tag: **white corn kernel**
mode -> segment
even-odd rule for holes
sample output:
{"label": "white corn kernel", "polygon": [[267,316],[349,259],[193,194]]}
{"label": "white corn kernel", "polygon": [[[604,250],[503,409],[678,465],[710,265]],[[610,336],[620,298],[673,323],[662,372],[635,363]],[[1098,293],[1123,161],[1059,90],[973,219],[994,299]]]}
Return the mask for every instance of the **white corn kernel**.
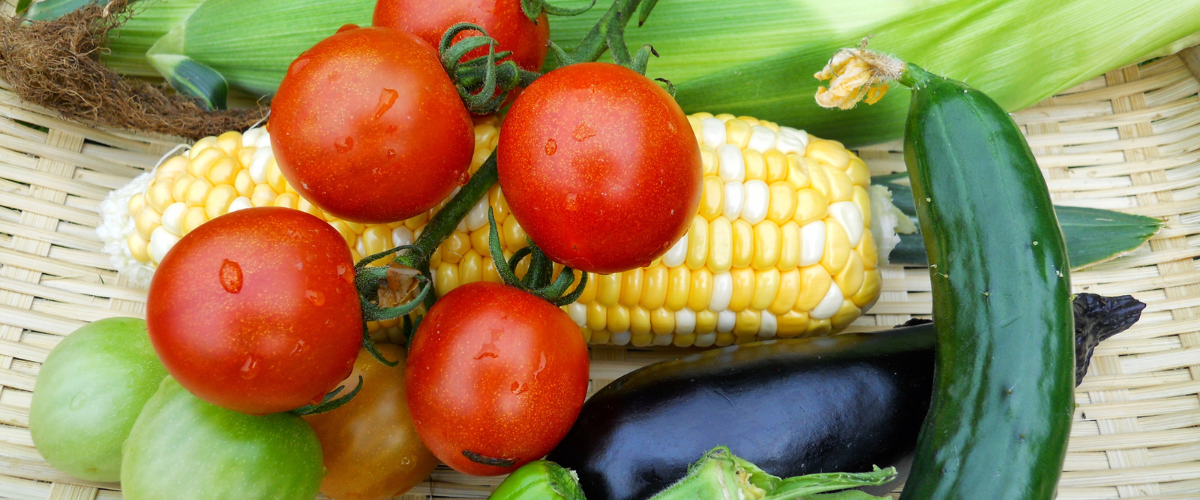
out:
{"label": "white corn kernel", "polygon": [[619,346],[624,346],[629,344],[631,337],[631,332],[625,331],[626,332],[613,333],[610,338],[611,344]]}
{"label": "white corn kernel", "polygon": [[839,311],[845,299],[839,287],[835,281],[831,285],[826,295],[809,314],[812,319],[825,319],[830,318]]}
{"label": "white corn kernel", "polygon": [[726,143],[726,127],[724,121],[714,118],[706,118],[701,121],[703,139],[705,144],[713,148],[715,148]]}
{"label": "white corn kernel", "polygon": [[758,336],[765,339],[774,338],[777,332],[778,324],[776,316],[768,310],[763,310],[761,313],[761,321]]}
{"label": "white corn kernel", "polygon": [[725,310],[718,313],[717,332],[722,333],[727,333],[732,332],[736,322],[736,312]]}
{"label": "white corn kernel", "polygon": [[247,131],[242,136],[242,144],[243,148],[248,147],[256,147],[259,139],[265,130],[261,128],[255,128]]}
{"label": "white corn kernel", "polygon": [[718,176],[725,182],[744,182],[746,175],[745,159],[742,151],[736,146],[728,144],[724,144],[717,148],[718,160]]}
{"label": "white corn kernel", "polygon": [[262,129],[263,131],[259,137],[258,137],[255,145],[259,150],[271,148],[271,138],[269,133],[266,129]]}
{"label": "white corn kernel", "polygon": [[831,204],[828,209],[829,215],[839,222],[845,230],[849,240],[850,247],[857,247],[861,240],[864,229],[864,224],[863,215],[860,208],[853,202],[847,201]]}
{"label": "white corn kernel", "polygon": [[716,332],[711,332],[703,334],[697,335],[696,339],[693,345],[696,347],[705,348],[710,347],[715,344],[716,336]]}
{"label": "white corn kernel", "polygon": [[172,247],[180,240],[180,237],[170,233],[168,230],[161,226],[152,231],[149,247],[149,252],[152,259],[155,264],[159,264]]}
{"label": "white corn kernel", "polygon": [[741,182],[729,182],[724,185],[724,204],[723,215],[731,221],[738,219],[741,215],[743,209],[745,194],[745,188]]}
{"label": "white corn kernel", "polygon": [[688,253],[689,245],[688,241],[689,239],[687,233],[673,246],[663,255],[662,260],[663,264],[669,268],[678,267],[684,264]]}
{"label": "white corn kernel", "polygon": [[768,185],[764,182],[760,180],[752,180],[744,183],[744,204],[741,213],[741,218],[745,220],[753,226],[766,219],[768,213],[770,198]]}
{"label": "white corn kernel", "polygon": [[747,149],[756,150],[762,154],[775,148],[776,144],[776,136],[775,132],[768,128],[755,125],[752,129],[752,133]]}
{"label": "white corn kernel", "polygon": [[656,335],[652,341],[652,345],[657,346],[663,347],[671,345],[673,341],[673,334],[664,334],[662,335]]}
{"label": "white corn kernel", "polygon": [[273,159],[273,154],[270,148],[258,148],[255,152],[252,158],[249,170],[252,180],[257,184],[264,184],[267,180],[267,173],[270,161]]}
{"label": "white corn kernel", "polygon": [[826,228],[823,221],[819,220],[805,225],[801,229],[801,256],[799,264],[802,267],[813,265],[819,263],[823,255],[825,246]]}
{"label": "white corn kernel", "polygon": [[708,309],[715,312],[725,311],[729,307],[733,293],[733,282],[732,275],[729,271],[718,273],[713,275],[713,284],[712,293]]}
{"label": "white corn kernel", "polygon": [[581,328],[585,327],[587,323],[587,306],[578,302],[573,302],[568,307],[568,316]]}
{"label": "white corn kernel", "polygon": [[164,211],[161,218],[163,227],[171,233],[177,236],[183,236],[183,220],[188,208],[187,204],[182,202],[175,202],[168,206]]}
{"label": "white corn kernel", "polygon": [[233,200],[227,212],[230,213],[240,210],[254,207],[250,199],[243,196],[239,196]]}
{"label": "white corn kernel", "polygon": [[689,334],[695,332],[696,322],[696,313],[687,307],[675,312],[675,334]]}
{"label": "white corn kernel", "polygon": [[397,247],[409,245],[412,245],[415,239],[413,232],[405,226],[400,226],[392,230],[392,241],[393,247]]}
{"label": "white corn kernel", "polygon": [[[485,196],[477,202],[465,218],[466,228],[468,231],[473,232],[489,225],[488,213],[489,205],[489,198]],[[502,221],[497,221],[498,224]]]}
{"label": "white corn kernel", "polygon": [[781,127],[777,140],[776,149],[785,154],[794,153],[803,155],[807,147],[809,140],[808,134],[804,131],[788,127]]}

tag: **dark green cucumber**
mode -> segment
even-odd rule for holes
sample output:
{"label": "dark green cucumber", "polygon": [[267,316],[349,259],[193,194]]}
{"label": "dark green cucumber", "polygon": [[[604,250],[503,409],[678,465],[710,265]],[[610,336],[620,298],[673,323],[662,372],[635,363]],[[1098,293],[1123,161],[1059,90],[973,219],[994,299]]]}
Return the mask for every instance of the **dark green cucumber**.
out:
{"label": "dark green cucumber", "polygon": [[979,499],[1046,500],[1053,498],[1065,457],[1073,414],[1074,348],[1068,260],[1065,242],[1053,209],[1047,185],[1023,136],[1006,111],[979,90],[908,65],[899,81],[913,89],[904,142],[905,156],[930,266],[936,339],[934,391],[930,410],[919,437],[912,472],[901,499]]}

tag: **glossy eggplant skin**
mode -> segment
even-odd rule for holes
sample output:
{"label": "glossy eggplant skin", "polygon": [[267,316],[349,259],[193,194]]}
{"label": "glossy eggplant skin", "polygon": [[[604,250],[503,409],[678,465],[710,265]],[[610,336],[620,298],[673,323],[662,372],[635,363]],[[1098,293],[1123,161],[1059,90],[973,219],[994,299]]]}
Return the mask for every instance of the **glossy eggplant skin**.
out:
{"label": "glossy eggplant skin", "polygon": [[850,334],[827,338],[781,340],[723,348],[653,365],[628,374],[599,391],[585,405],[577,423],[547,459],[577,472],[588,500],[639,500],[647,498],[685,475],[688,466],[717,444],[729,446],[732,452],[776,476],[789,477],[822,472],[861,472],[895,464],[912,451],[931,397],[934,354],[931,324],[894,329],[886,334]]}

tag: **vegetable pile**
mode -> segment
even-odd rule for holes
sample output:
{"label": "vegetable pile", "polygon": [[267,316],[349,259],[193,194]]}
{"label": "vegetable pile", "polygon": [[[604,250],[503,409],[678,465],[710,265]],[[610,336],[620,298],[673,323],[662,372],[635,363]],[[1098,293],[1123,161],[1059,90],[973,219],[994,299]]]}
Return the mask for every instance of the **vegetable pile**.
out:
{"label": "vegetable pile", "polygon": [[[266,125],[208,137],[108,197],[101,234],[121,270],[149,283],[146,320],[107,319],[74,332],[47,360],[35,389],[30,426],[39,451],[56,468],[91,481],[121,481],[126,498],[247,499],[383,499],[407,492],[442,462],[465,475],[507,476],[492,499],[880,499],[910,453],[914,461],[905,496],[976,499],[980,485],[996,498],[1051,498],[1069,433],[1072,390],[1097,343],[1136,322],[1143,305],[1132,299],[1069,295],[1069,269],[1137,247],[1159,227],[1153,219],[1075,212],[1058,218],[1027,144],[1002,108],[980,91],[861,47],[838,52],[818,77],[834,80],[816,96],[821,105],[847,108],[880,100],[893,79],[914,89],[905,149],[910,181],[871,178],[866,164],[841,143],[752,116],[683,112],[673,82],[644,76],[658,51],[647,45],[631,51],[625,42],[626,23],[647,21],[656,0],[616,0],[570,51],[548,41],[552,22],[589,11],[532,0],[460,1],[378,0],[372,26],[345,24],[287,61]],[[820,338],[844,329],[875,303],[883,290],[881,269],[896,245],[908,245],[892,262],[927,259],[933,281],[935,323],[870,334]],[[221,74],[180,52],[217,0],[174,6],[190,23],[162,36],[148,52],[151,64],[213,105],[226,83]],[[590,388],[588,344],[726,348],[644,368],[585,398]]]}

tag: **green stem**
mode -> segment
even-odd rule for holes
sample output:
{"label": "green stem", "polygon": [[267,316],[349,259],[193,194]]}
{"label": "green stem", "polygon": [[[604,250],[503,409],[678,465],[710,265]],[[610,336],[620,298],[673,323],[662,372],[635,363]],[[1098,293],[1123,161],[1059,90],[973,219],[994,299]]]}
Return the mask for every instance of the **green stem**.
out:
{"label": "green stem", "polygon": [[[496,152],[494,150],[485,162],[453,198],[439,211],[431,219],[414,245],[425,256],[431,255],[444,240],[449,237],[474,206],[487,194],[489,190],[498,180]],[[398,256],[397,260],[406,265],[415,266],[415,262],[408,254]]]}
{"label": "green stem", "polygon": [[[608,48],[609,33],[616,30],[623,30],[625,26],[634,16],[642,0],[615,0],[609,8],[571,54],[573,60],[581,62],[598,60]],[[548,58],[546,64],[543,68],[543,72],[548,72],[555,68],[552,59]]]}
{"label": "green stem", "polygon": [[915,65],[906,63],[903,71],[897,81],[906,86],[912,88],[916,88],[927,84],[932,78],[940,78]]}

